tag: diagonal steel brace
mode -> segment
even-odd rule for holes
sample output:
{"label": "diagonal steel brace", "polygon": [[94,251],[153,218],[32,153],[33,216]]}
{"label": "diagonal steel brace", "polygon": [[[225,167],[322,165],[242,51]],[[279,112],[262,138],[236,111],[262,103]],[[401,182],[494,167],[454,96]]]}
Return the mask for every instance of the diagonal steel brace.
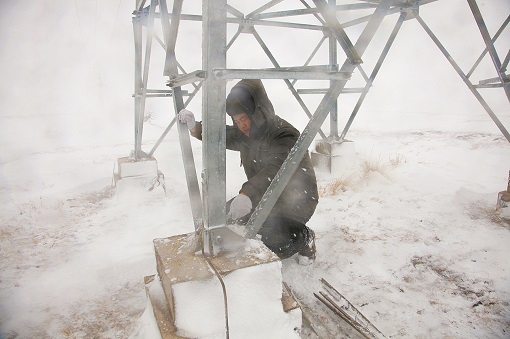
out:
{"label": "diagonal steel brace", "polygon": [[[303,131],[266,191],[247,224],[247,237],[251,238],[255,237],[286,186],[296,170],[314,138],[348,80],[333,81],[331,86],[319,105],[312,118]],[[359,38],[355,46],[361,57],[365,51],[387,13],[393,1],[391,0],[381,0]],[[341,72],[348,72],[352,73],[355,69],[356,65],[347,60],[340,69]]]}

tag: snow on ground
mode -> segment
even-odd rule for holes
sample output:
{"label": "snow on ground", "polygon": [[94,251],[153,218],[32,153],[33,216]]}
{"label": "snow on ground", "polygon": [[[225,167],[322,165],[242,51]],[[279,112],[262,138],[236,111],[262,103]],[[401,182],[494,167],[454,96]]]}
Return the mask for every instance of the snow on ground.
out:
{"label": "snow on ground", "polygon": [[[320,290],[319,278],[324,277],[355,305],[388,337],[477,337],[505,338],[510,330],[510,265],[507,253],[510,242],[510,224],[494,211],[497,193],[506,187],[510,146],[501,135],[453,132],[375,133],[354,131],[349,136],[355,143],[362,166],[358,174],[350,176],[338,173],[333,177],[320,174],[321,198],[316,212],[309,224],[316,232],[318,256],[315,264],[305,267],[297,265],[293,258],[283,261],[284,277],[305,307],[320,337],[356,336],[352,331],[343,332],[344,326],[335,325],[325,309],[315,301],[312,293]],[[55,337],[126,337],[139,330],[141,317],[146,307],[143,277],[155,273],[155,262],[152,244],[153,239],[192,231],[192,225],[183,173],[174,130],[155,155],[165,176],[167,192],[159,189],[149,193],[133,191],[118,197],[110,187],[114,159],[129,154],[131,145],[58,149],[5,162],[0,165],[1,223],[0,338]],[[229,155],[229,167],[238,167],[238,158]],[[200,144],[194,143],[197,162],[200,167]],[[233,182],[242,181],[242,175],[236,173]],[[232,183],[228,191],[230,195],[236,194]]]}

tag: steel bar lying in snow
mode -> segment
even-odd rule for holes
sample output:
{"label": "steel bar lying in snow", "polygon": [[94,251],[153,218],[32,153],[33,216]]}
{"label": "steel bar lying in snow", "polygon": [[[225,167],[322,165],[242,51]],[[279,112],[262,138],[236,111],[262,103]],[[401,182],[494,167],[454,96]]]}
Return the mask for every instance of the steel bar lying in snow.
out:
{"label": "steel bar lying in snow", "polygon": [[386,338],[382,332],[365,317],[362,313],[328,282],[325,279],[321,278],[321,282],[325,288],[325,292],[321,291],[320,290],[319,295],[314,292],[314,296],[337,315],[339,316],[350,325],[366,338],[376,339],[381,338]]}

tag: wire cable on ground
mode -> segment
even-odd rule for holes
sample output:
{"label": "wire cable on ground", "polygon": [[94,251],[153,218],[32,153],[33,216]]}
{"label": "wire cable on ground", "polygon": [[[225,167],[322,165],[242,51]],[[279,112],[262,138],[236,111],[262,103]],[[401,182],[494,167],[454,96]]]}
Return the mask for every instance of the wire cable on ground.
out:
{"label": "wire cable on ground", "polygon": [[205,246],[204,238],[205,234],[205,227],[203,223],[202,222],[201,237],[201,247],[202,255],[208,264],[212,269],[216,275],[219,280],[222,287],[223,295],[224,299],[225,319],[226,335],[226,339],[229,339],[229,331],[228,312],[227,293],[225,284],[221,275],[219,272],[206,255],[204,250]]}

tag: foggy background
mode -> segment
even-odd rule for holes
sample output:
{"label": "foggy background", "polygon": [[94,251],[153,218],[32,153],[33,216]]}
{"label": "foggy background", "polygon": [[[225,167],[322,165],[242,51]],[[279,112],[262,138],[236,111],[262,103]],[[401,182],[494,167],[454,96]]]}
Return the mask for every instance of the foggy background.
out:
{"label": "foggy background", "polygon": [[[121,144],[126,144],[126,156],[134,140],[133,109],[134,50],[131,14],[135,7],[135,0],[93,0],[57,1],[3,0],[0,15],[0,145],[0,164],[20,158],[25,154],[76,147]],[[351,129],[375,132],[411,132],[419,130],[501,133],[444,57],[415,20],[405,22],[378,76]],[[441,0],[422,7],[420,14],[466,73],[483,50],[484,44],[466,0]],[[304,63],[322,36],[321,32],[271,27],[256,27],[259,33],[274,54],[281,66],[299,66]],[[177,57],[188,73],[201,68],[201,22],[182,21],[178,38]],[[282,80],[264,80],[265,86],[278,114],[302,130],[308,119]],[[147,121],[144,132],[144,150],[148,151],[174,116],[172,98],[147,98]],[[251,34],[242,34],[226,55],[229,68],[273,67]],[[506,0],[477,1],[490,32],[493,36],[510,11],[510,3]],[[363,57],[365,70],[369,76],[397,19],[396,14],[388,17]],[[167,89],[163,75],[164,50],[154,40],[148,88]],[[508,129],[510,125],[508,102],[502,89],[481,89],[482,94]],[[359,94],[342,94],[339,101],[340,132],[350,114]],[[471,79],[476,84],[478,80],[497,76],[488,54]],[[508,27],[495,44],[502,60],[506,54],[510,40]],[[231,1],[231,5],[247,14],[256,8],[259,2]],[[185,1],[183,13],[201,14],[201,1]],[[295,88],[326,88],[328,81],[299,81]],[[311,64],[328,64],[327,40]],[[287,0],[268,11],[303,7],[298,0]],[[301,95],[313,113],[322,95]],[[201,91],[188,108],[201,118]],[[357,70],[346,87],[360,87],[364,85]],[[364,25],[346,29],[354,43]],[[318,24],[314,17],[300,16],[288,20]],[[237,31],[237,25],[229,25],[227,40]],[[339,64],[343,64],[344,52],[338,47]],[[155,25],[160,37],[160,21],[156,20]],[[339,14],[340,23],[350,19]],[[328,131],[328,118],[322,130]],[[228,82],[228,90],[236,83]]]}

